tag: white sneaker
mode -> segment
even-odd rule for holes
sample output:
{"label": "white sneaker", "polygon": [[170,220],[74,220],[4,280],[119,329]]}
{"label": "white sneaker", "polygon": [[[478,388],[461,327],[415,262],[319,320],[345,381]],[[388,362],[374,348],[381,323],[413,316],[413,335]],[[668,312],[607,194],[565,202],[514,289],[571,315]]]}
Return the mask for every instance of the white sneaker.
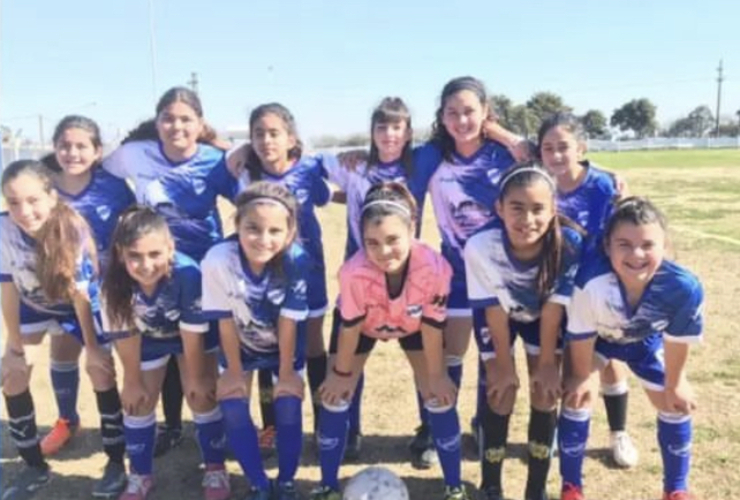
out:
{"label": "white sneaker", "polygon": [[611,432],[611,448],[614,461],[621,467],[626,468],[634,467],[638,463],[639,457],[639,453],[628,433],[624,431]]}

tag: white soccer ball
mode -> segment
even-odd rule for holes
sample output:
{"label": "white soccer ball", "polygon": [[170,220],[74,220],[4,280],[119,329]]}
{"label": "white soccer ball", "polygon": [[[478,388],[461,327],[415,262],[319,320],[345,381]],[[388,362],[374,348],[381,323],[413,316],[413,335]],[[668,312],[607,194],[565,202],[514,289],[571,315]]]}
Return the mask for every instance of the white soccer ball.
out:
{"label": "white soccer ball", "polygon": [[354,475],[349,481],[344,489],[343,500],[409,500],[409,495],[405,484],[396,474],[388,469],[381,467],[369,467]]}

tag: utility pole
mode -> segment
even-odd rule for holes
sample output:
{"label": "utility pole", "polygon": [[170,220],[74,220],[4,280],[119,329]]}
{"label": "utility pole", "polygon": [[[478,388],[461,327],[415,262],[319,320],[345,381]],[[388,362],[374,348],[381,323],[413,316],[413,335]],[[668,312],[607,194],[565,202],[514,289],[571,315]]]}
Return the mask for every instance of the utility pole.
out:
{"label": "utility pole", "polygon": [[195,94],[199,94],[198,85],[199,81],[198,80],[198,76],[197,72],[191,72],[191,77],[189,81],[187,83]]}
{"label": "utility pole", "polygon": [[38,117],[39,136],[40,146],[43,149],[45,143],[44,128],[44,119],[43,115],[39,114]]}
{"label": "utility pole", "polygon": [[723,75],[723,63],[722,58],[719,63],[719,67],[717,69],[718,73],[717,82],[718,86],[717,95],[716,115],[715,132],[715,137],[719,137],[720,118],[721,102],[722,83],[724,78]]}

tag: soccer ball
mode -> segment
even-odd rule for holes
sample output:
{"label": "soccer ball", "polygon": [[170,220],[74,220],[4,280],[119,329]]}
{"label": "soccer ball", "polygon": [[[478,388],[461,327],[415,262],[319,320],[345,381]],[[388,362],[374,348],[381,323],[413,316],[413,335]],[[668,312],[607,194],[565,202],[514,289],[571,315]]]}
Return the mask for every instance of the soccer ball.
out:
{"label": "soccer ball", "polygon": [[409,496],[408,491],[403,481],[393,472],[388,469],[381,467],[369,467],[354,475],[349,481],[344,489],[343,500],[408,500]]}

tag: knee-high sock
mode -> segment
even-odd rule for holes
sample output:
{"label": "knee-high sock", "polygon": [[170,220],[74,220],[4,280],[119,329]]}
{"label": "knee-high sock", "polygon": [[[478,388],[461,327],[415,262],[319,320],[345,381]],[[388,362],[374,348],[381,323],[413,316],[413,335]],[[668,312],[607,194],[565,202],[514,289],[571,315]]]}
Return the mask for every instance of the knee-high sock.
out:
{"label": "knee-high sock", "polygon": [[204,464],[224,464],[225,435],[222,411],[217,406],[209,412],[202,413],[192,412],[196,430],[196,434]]}
{"label": "knee-high sock", "polygon": [[22,393],[14,396],[4,395],[9,420],[8,425],[11,438],[15,444],[21,457],[25,461],[28,466],[43,468],[48,467],[41,453],[35,417],[35,411],[33,401],[28,389]]}
{"label": "knee-high sock", "polygon": [[690,415],[676,414],[669,414],[661,412],[658,416],[658,439],[661,450],[664,468],[664,492],[688,491],[688,476],[690,468],[692,439],[692,423]]}
{"label": "knee-high sock", "polygon": [[272,427],[276,425],[273,395],[273,375],[272,370],[268,369],[258,370],[258,382],[260,409],[262,420],[263,428]]}
{"label": "knee-high sock", "polygon": [[314,418],[314,432],[319,426],[319,417],[321,413],[321,400],[318,391],[326,376],[327,366],[327,356],[325,353],[319,356],[307,358],[306,364],[308,380],[312,398],[312,403]]}
{"label": "knee-high sock", "polygon": [[77,410],[77,403],[80,377],[79,372],[79,365],[77,361],[67,362],[63,362],[52,360],[50,369],[51,379],[60,418],[64,419],[76,426],[79,422],[79,416]]}
{"label": "knee-high sock", "polygon": [[350,434],[361,434],[361,421],[362,399],[362,395],[364,388],[364,372],[361,373],[357,383],[350,407],[349,414],[349,430]]}
{"label": "knee-high sock", "polygon": [[483,413],[484,406],[488,404],[485,366],[482,360],[479,357],[478,363],[476,401],[476,411],[474,417],[474,422],[476,426],[480,427],[480,420]]}
{"label": "knee-high sock", "polygon": [[111,462],[119,463],[123,463],[126,445],[126,441],[124,433],[124,421],[118,388],[114,387],[108,390],[95,392],[97,406],[100,417],[100,425],[103,448],[108,457]]}
{"label": "knee-high sock", "polygon": [[561,411],[558,424],[558,443],[560,471],[563,483],[568,483],[582,488],[582,469],[589,432],[591,413],[590,409],[575,409],[564,407]]}
{"label": "knee-high sock", "polygon": [[482,480],[482,488],[493,488],[502,492],[502,484],[501,479],[502,467],[506,454],[510,415],[500,415],[493,412],[487,403],[483,409],[482,419],[480,424],[483,432],[481,460]]}
{"label": "knee-high sock", "polygon": [[626,427],[629,391],[629,387],[626,381],[620,381],[615,384],[602,386],[602,393],[609,425],[611,432],[625,431]]}
{"label": "knee-high sock", "polygon": [[265,472],[259,448],[257,432],[249,411],[249,399],[232,398],[219,401],[223,418],[227,439],[231,450],[244,473],[249,479],[252,486],[266,491],[269,487],[269,481]]}
{"label": "knee-high sock", "polygon": [[301,399],[294,396],[282,396],[274,400],[277,432],[277,445],[279,472],[278,477],[278,483],[282,484],[293,481],[300,461],[302,446],[302,428]]}
{"label": "knee-high sock", "polygon": [[153,464],[153,453],[156,429],[156,417],[154,411],[150,414],[145,416],[135,416],[125,415],[123,419],[126,444],[126,449],[130,462],[130,469],[132,473],[143,475],[151,475]]}
{"label": "knee-high sock", "polygon": [[557,419],[557,410],[543,412],[531,407],[528,435],[528,475],[524,498],[541,499],[545,493],[546,482],[550,466],[553,440]]}
{"label": "knee-high sock", "polygon": [[163,411],[165,418],[165,423],[168,429],[182,429],[182,416],[183,390],[181,382],[179,367],[175,356],[171,356],[168,362],[166,373],[162,389],[162,401]]}
{"label": "knee-high sock", "polygon": [[460,487],[461,483],[461,458],[460,435],[460,426],[459,419],[456,407],[452,406],[444,408],[427,407],[431,426],[431,430],[434,442],[443,472],[445,485],[452,487]]}
{"label": "knee-high sock", "polygon": [[349,417],[349,405],[345,404],[340,406],[332,406],[322,405],[318,443],[319,443],[322,478],[321,484],[336,490],[339,490],[338,473],[343,457],[347,436]]}

